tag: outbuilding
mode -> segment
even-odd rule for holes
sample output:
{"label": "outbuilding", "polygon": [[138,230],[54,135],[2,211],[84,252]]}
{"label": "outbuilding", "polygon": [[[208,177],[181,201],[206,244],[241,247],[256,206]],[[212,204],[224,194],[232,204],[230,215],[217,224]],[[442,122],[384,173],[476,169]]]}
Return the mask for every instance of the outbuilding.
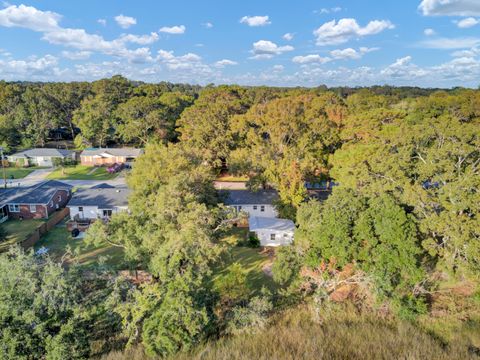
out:
{"label": "outbuilding", "polygon": [[276,246],[289,245],[293,242],[295,226],[292,220],[267,217],[263,217],[251,216],[249,219],[249,230],[255,233],[260,241],[260,246]]}

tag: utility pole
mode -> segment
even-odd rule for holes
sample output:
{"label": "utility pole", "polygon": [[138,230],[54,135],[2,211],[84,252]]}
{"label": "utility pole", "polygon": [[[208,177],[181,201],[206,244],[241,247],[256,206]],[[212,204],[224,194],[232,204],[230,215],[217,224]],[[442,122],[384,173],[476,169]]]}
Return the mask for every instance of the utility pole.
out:
{"label": "utility pole", "polygon": [[3,172],[4,186],[5,190],[7,188],[7,184],[6,173],[4,162],[3,147],[0,146],[0,159],[2,166]]}

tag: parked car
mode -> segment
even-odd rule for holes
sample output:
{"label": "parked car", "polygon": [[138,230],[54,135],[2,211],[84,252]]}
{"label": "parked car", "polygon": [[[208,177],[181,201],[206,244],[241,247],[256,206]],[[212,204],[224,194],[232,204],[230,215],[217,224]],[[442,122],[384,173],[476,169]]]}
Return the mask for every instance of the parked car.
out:
{"label": "parked car", "polygon": [[124,168],[124,164],[120,163],[116,163],[111,166],[107,167],[107,172],[111,174],[116,173],[120,171]]}

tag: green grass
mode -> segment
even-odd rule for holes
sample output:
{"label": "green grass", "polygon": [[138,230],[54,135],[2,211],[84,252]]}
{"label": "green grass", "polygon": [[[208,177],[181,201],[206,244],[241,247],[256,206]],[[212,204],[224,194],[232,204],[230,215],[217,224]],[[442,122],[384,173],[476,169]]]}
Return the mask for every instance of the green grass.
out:
{"label": "green grass", "polygon": [[74,167],[66,167],[62,170],[61,168],[56,169],[46,177],[49,179],[66,180],[110,180],[115,178],[119,174],[110,174],[106,171],[106,167],[93,167],[81,165],[78,165]]}
{"label": "green grass", "polygon": [[4,242],[0,242],[0,252],[5,251],[12,245],[24,240],[27,236],[31,234],[35,229],[45,221],[44,219],[18,220],[14,220],[10,219],[0,225],[0,227],[6,234],[6,238]]}
{"label": "green grass", "polygon": [[[7,167],[9,168],[5,168],[6,178],[9,179],[20,179],[25,177],[34,171],[38,169],[41,169],[41,167],[18,168],[15,167]],[[3,171],[0,167],[0,178],[3,178]]]}
{"label": "green grass", "polygon": [[221,239],[221,243],[226,247],[226,251],[222,256],[221,261],[214,269],[213,281],[216,282],[223,276],[227,274],[233,263],[240,263],[247,276],[247,283],[253,293],[258,293],[262,287],[266,287],[271,290],[275,289],[276,285],[271,277],[264,272],[263,268],[271,264],[271,260],[268,255],[262,254],[260,248],[252,248],[236,245],[240,242],[244,241],[248,235],[248,228],[233,228]]}
{"label": "green grass", "polygon": [[73,238],[71,236],[64,225],[61,225],[54,228],[41,239],[34,247],[36,251],[41,247],[45,247],[49,249],[49,255],[55,260],[60,260],[69,249],[74,254],[76,259],[81,266],[89,267],[98,264],[103,257],[104,264],[110,266],[114,269],[124,269],[123,262],[123,250],[119,248],[106,245],[97,246],[92,244],[86,244],[83,239]]}

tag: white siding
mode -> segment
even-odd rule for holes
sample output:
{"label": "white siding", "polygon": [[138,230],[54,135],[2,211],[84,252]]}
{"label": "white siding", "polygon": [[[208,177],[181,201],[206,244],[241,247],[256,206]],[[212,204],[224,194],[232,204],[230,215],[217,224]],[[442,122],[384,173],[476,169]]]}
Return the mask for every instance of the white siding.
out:
{"label": "white siding", "polygon": [[[79,210],[79,206],[67,206],[70,210],[70,216],[73,221],[77,215],[81,219],[93,219],[102,218],[103,216],[103,212],[104,208],[100,209],[96,206],[83,206],[83,210],[81,213]],[[114,207],[112,210],[112,214],[117,213],[123,211],[127,211],[128,209],[126,206],[124,207]]]}
{"label": "white siding", "polygon": [[[285,232],[286,231],[269,230],[265,229],[254,232],[258,235],[257,236],[260,241],[261,246],[275,246],[288,245],[293,242],[293,232],[289,231]],[[275,238],[273,241],[270,235],[275,234]]]}
{"label": "white siding", "polygon": [[[249,216],[256,216],[261,217],[276,218],[278,214],[277,213],[273,205],[254,205],[246,204],[244,205],[236,205],[231,207],[235,207],[238,212],[239,210],[240,206],[242,211],[247,212]],[[263,208],[264,211],[262,211],[262,206]]]}

